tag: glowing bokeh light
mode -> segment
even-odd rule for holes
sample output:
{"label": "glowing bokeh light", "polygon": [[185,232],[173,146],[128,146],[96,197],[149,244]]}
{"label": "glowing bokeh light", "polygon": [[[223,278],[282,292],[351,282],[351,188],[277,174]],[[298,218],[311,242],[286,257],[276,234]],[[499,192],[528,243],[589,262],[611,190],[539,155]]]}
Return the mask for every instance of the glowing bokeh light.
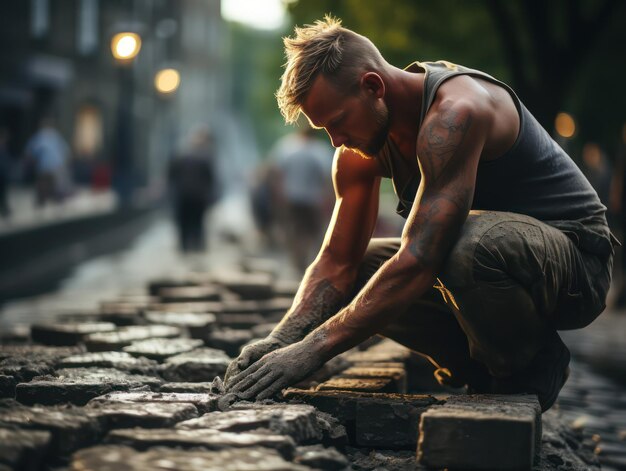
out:
{"label": "glowing bokeh light", "polygon": [[576,125],[574,120],[572,116],[567,113],[562,112],[557,114],[555,121],[555,129],[558,134],[562,137],[567,138],[571,138],[575,134],[576,130]]}
{"label": "glowing bokeh light", "polygon": [[166,94],[172,93],[177,90],[180,84],[180,74],[176,69],[168,68],[160,70],[156,75],[154,81],[156,89],[161,93]]}
{"label": "glowing bokeh light", "polygon": [[119,33],[114,36],[111,42],[111,48],[114,58],[121,60],[130,60],[137,56],[141,48],[141,40],[140,36],[134,33],[126,32]]}

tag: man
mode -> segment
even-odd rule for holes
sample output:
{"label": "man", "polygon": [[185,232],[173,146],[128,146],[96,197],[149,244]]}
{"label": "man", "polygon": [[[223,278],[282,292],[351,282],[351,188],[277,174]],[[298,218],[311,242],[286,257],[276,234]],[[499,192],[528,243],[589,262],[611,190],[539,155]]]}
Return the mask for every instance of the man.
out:
{"label": "man", "polygon": [[[281,110],[289,123],[302,111],[314,127],[324,128],[337,149],[333,171],[336,199],[334,213],[319,255],[308,269],[290,311],[267,338],[244,349],[227,371],[226,389],[242,398],[267,398],[310,374],[327,360],[375,334],[381,334],[429,357],[437,368],[435,375],[441,382],[459,386],[466,384],[475,391],[501,393],[526,392],[537,393],[543,410],[552,406],[568,374],[569,353],[555,330],[584,327],[603,311],[610,280],[614,241],[605,220],[605,208],[574,162],[549,137],[508,86],[481,72],[444,62],[412,64],[403,71],[388,64],[368,39],[342,27],[338,21],[329,17],[296,31],[296,36],[285,40],[288,61],[277,96]],[[379,178],[391,177],[400,201],[398,210],[407,220],[400,240],[370,240],[376,220]]]}
{"label": "man", "polygon": [[333,191],[331,185],[330,175],[333,154],[331,148],[316,137],[317,132],[303,119],[297,131],[283,137],[275,144],[270,152],[276,189],[276,205],[278,209],[280,228],[294,268],[302,275],[315,256],[323,237],[325,225],[329,218]]}

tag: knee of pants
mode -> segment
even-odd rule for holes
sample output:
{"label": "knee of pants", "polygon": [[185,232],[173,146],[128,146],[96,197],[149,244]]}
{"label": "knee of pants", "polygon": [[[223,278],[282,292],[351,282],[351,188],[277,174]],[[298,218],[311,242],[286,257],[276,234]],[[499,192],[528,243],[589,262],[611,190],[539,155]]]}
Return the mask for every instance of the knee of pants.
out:
{"label": "knee of pants", "polygon": [[359,291],[382,265],[396,253],[400,247],[400,238],[373,238],[370,242],[363,257],[358,269],[355,289],[355,293]]}
{"label": "knee of pants", "polygon": [[543,278],[546,253],[543,233],[539,225],[533,224],[532,220],[527,221],[519,218],[483,217],[467,221],[471,224],[463,229],[461,236],[451,252],[442,274],[444,283],[451,289],[472,286],[479,283],[484,283],[504,286],[513,283],[520,283],[525,286],[530,286]]}

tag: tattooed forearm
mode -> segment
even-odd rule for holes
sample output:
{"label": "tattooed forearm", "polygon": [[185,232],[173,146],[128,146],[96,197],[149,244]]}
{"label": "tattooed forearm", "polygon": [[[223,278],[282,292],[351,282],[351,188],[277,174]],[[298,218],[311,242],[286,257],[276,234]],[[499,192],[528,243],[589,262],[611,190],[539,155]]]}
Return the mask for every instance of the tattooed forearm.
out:
{"label": "tattooed forearm", "polygon": [[303,338],[311,331],[338,312],[344,304],[347,297],[347,293],[343,293],[332,285],[326,278],[307,282],[314,285],[310,291],[305,288],[303,293],[296,300],[292,308],[272,334],[285,342],[292,343]]}

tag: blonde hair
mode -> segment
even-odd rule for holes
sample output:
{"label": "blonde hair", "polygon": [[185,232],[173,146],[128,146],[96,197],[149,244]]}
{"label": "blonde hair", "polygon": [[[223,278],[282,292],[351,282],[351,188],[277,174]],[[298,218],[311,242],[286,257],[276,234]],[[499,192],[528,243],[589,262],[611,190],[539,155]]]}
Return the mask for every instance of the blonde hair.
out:
{"label": "blonde hair", "polygon": [[318,20],[313,24],[295,28],[295,37],[284,37],[284,42],[287,61],[284,65],[285,70],[281,78],[281,85],[276,94],[279,109],[288,124],[296,122],[301,112],[301,105],[317,76],[321,74],[327,78],[336,86],[347,93],[351,93],[358,88],[360,77],[365,70],[379,70],[385,62],[375,45],[367,38],[341,26],[341,20],[326,14],[323,20]]}

